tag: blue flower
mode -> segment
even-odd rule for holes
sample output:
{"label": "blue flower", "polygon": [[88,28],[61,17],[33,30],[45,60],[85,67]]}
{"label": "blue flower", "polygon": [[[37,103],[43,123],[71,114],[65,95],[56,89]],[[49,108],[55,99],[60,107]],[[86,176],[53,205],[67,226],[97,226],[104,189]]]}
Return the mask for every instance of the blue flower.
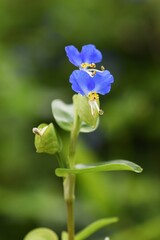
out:
{"label": "blue flower", "polygon": [[111,85],[114,81],[113,77],[108,70],[105,70],[101,72],[97,72],[93,75],[88,74],[86,71],[79,70],[75,70],[71,75],[69,80],[72,85],[72,89],[79,94],[87,96],[89,104],[90,104],[91,108],[92,115],[94,115],[94,111],[97,109],[100,115],[104,111],[100,110],[97,100],[99,99],[99,95],[98,94],[104,95],[110,92],[111,86]]}
{"label": "blue flower", "polygon": [[92,66],[93,63],[96,63],[101,62],[102,58],[102,55],[100,51],[96,49],[96,48],[93,44],[83,45],[81,52],[78,51],[77,48],[72,45],[68,46],[65,47],[65,50],[70,62],[81,69],[81,68],[85,68],[89,66]]}
{"label": "blue flower", "polygon": [[110,93],[109,92],[111,88],[111,83],[113,83],[113,77],[108,70],[106,70],[102,72],[97,72],[94,76],[90,76],[87,72],[79,70],[75,70],[71,75],[69,80],[72,85],[72,89],[76,92],[81,94],[82,95],[86,95],[87,97],[90,92],[95,92],[98,94],[104,95],[108,93]]}

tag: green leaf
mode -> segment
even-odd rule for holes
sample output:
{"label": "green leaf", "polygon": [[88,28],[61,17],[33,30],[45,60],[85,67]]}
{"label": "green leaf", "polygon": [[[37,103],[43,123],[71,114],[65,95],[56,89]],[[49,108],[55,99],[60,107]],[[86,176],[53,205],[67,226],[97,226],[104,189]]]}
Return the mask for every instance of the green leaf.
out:
{"label": "green leaf", "polygon": [[48,125],[46,124],[41,124],[37,127],[39,128],[33,128],[33,132],[36,134],[35,137],[35,146],[38,153],[42,153],[55,154],[56,152],[60,152],[62,147],[62,144],[59,138],[56,133],[55,129],[52,123]]}
{"label": "green leaf", "polygon": [[[94,129],[95,129],[99,121],[99,113],[98,111],[94,111],[94,113],[92,116],[91,110],[91,106],[89,104],[88,100],[86,96],[83,96],[79,94],[75,94],[73,97],[73,102],[74,100],[75,107],[79,116],[82,121],[83,121],[88,125]],[[99,105],[99,101],[97,104]]]}
{"label": "green leaf", "polygon": [[74,169],[71,169],[57,168],[56,171],[55,170],[57,176],[62,177],[67,175],[68,174],[75,174],[90,173],[106,171],[120,171],[125,170],[132,171],[138,173],[142,172],[143,169],[138,165],[132,162],[124,160],[114,160],[112,161],[105,162],[94,164],[77,164]]}
{"label": "green leaf", "polygon": [[57,234],[53,231],[47,228],[39,228],[35,229],[31,231],[25,236],[24,240],[58,240],[58,238]]}
{"label": "green leaf", "polygon": [[81,231],[80,232],[76,234],[75,239],[76,240],[83,240],[85,239],[98,230],[103,227],[116,222],[118,221],[118,218],[114,217],[115,218],[107,218],[98,220],[89,225]]}
{"label": "green leaf", "polygon": [[61,235],[61,239],[64,240],[68,240],[68,233],[65,231],[63,231]]}
{"label": "green leaf", "polygon": [[[58,124],[60,128],[67,131],[71,131],[73,125],[74,117],[74,105],[72,104],[66,104],[62,101],[58,99],[52,101],[52,109],[53,115],[57,124]],[[83,121],[82,121],[81,125],[80,132],[83,132],[88,133],[93,131],[97,128],[98,124],[98,119],[95,127],[89,125]]]}
{"label": "green leaf", "polygon": [[52,101],[52,112],[55,119],[55,120],[59,126],[63,129],[67,131],[71,131],[73,123],[74,112],[73,105],[74,104],[66,104],[62,101],[57,99]]}

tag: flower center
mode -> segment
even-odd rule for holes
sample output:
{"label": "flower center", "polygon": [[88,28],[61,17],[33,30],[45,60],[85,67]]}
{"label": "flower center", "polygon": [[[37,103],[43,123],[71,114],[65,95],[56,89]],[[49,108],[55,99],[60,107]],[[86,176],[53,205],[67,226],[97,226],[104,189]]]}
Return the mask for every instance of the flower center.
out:
{"label": "flower center", "polygon": [[80,70],[84,70],[85,71],[92,77],[94,77],[95,76],[97,72],[102,72],[106,69],[102,66],[101,65],[101,70],[96,69],[96,64],[94,63],[90,63],[84,62],[86,63],[82,63],[80,66]]}
{"label": "flower center", "polygon": [[89,92],[88,97],[90,101],[98,100],[99,99],[99,95],[95,92]]}

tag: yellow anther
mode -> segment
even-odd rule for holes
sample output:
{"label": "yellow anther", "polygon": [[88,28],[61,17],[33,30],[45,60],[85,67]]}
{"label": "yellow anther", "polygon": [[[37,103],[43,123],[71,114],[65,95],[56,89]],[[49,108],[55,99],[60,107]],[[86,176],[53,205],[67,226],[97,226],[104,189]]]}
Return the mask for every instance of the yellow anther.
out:
{"label": "yellow anther", "polygon": [[90,66],[92,68],[96,68],[96,64],[95,63],[91,63]]}
{"label": "yellow anther", "polygon": [[98,100],[99,99],[99,95],[95,92],[90,92],[88,95],[89,100],[91,101]]}
{"label": "yellow anther", "polygon": [[92,76],[95,76],[96,75],[96,71],[93,71],[92,74]]}
{"label": "yellow anther", "polygon": [[104,111],[100,109],[99,110],[99,115],[103,115],[104,113]]}
{"label": "yellow anther", "polygon": [[101,70],[104,71],[105,70],[104,66],[101,66]]}
{"label": "yellow anther", "polygon": [[81,67],[84,68],[90,67],[90,64],[88,63],[83,63],[82,62]]}
{"label": "yellow anther", "polygon": [[96,68],[96,67],[95,63],[90,63],[92,64],[88,63],[82,63],[81,66],[83,68],[87,68],[88,67],[92,68]]}
{"label": "yellow anther", "polygon": [[88,102],[91,108],[91,114],[94,116],[97,112],[99,115],[103,115],[104,111],[103,113],[103,109],[102,111],[99,106],[99,100],[98,102],[99,96],[96,92],[90,92],[88,95],[88,100],[89,98]]}

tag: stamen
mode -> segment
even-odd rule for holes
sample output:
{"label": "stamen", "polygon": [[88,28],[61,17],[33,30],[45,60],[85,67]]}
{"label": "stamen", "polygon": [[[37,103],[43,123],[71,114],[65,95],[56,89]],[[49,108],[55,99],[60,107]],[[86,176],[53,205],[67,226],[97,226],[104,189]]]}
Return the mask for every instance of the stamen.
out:
{"label": "stamen", "polygon": [[96,68],[96,64],[95,63],[91,63],[90,66],[92,68]]}
{"label": "stamen", "polygon": [[92,74],[92,76],[95,76],[96,75],[96,71],[93,71]]}
{"label": "stamen", "polygon": [[84,70],[90,74],[92,72],[97,72],[95,73],[99,72],[103,72],[105,70],[100,70],[92,68],[93,69],[89,69],[91,68]]}
{"label": "stamen", "polygon": [[100,109],[99,110],[99,115],[103,115],[104,113],[104,111]]}
{"label": "stamen", "polygon": [[85,69],[89,67],[92,68],[96,68],[96,64],[94,63],[89,64],[91,63],[83,63],[80,65],[82,66],[80,67]]}
{"label": "stamen", "polygon": [[91,64],[86,63],[82,63],[81,66],[82,68],[86,68]]}
{"label": "stamen", "polygon": [[104,71],[105,70],[104,66],[101,66],[101,70]]}
{"label": "stamen", "polygon": [[91,108],[91,114],[94,115],[96,110],[97,112],[98,110],[99,115],[103,115],[104,111],[103,113],[103,110],[100,109],[98,104],[97,101],[99,99],[99,95],[95,92],[90,92],[88,95],[88,97],[89,101],[88,101]]}
{"label": "stamen", "polygon": [[97,100],[99,99],[99,95],[95,92],[90,92],[88,95],[88,97],[90,101]]}
{"label": "stamen", "polygon": [[85,71],[92,77],[94,77],[95,76],[97,72],[103,72],[105,70],[104,66],[101,66],[101,70],[96,69],[96,64],[94,63],[88,64],[90,63],[83,63],[80,65],[80,69]]}

